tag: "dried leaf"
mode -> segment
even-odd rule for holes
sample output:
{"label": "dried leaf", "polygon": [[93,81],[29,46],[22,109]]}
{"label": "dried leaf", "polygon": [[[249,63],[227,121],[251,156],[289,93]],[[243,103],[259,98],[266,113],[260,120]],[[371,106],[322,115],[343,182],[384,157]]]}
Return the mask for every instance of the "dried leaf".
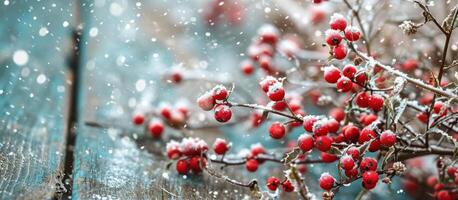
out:
{"label": "dried leaf", "polygon": [[401,101],[393,103],[394,107],[394,114],[393,123],[396,124],[399,120],[403,113],[407,105],[407,101],[406,99],[402,99]]}

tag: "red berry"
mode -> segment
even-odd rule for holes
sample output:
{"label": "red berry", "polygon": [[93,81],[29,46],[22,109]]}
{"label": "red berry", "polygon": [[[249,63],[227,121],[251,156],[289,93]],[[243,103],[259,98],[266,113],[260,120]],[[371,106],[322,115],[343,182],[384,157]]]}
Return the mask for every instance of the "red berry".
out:
{"label": "red berry", "polygon": [[371,95],[369,99],[369,106],[372,110],[377,111],[381,110],[381,108],[382,108],[384,104],[384,100],[383,97],[377,94],[373,94],[375,95]]}
{"label": "red berry", "polygon": [[261,68],[268,72],[269,71],[271,71],[273,66],[273,62],[271,57],[267,55],[261,55],[259,58],[258,62],[260,67]]}
{"label": "red berry", "polygon": [[358,171],[355,167],[354,169],[346,170],[345,171],[345,175],[350,178],[352,178],[357,177],[358,173]]}
{"label": "red berry", "polygon": [[170,76],[172,82],[174,83],[178,83],[177,84],[181,82],[183,78],[180,70],[173,70],[171,74],[171,78]]}
{"label": "red berry", "polygon": [[325,190],[331,190],[333,187],[335,181],[334,177],[333,177],[328,173],[323,173],[320,178],[319,180],[319,184],[322,189]]}
{"label": "red berry", "polygon": [[347,54],[347,50],[345,46],[340,44],[340,45],[335,46],[333,49],[333,54],[334,58],[339,59],[337,60],[341,60],[345,58]]}
{"label": "red berry", "polygon": [[332,141],[333,143],[332,138],[331,138],[327,136],[320,136],[316,138],[315,145],[319,150],[324,152],[330,149],[331,149]]}
{"label": "red berry", "polygon": [[433,107],[433,112],[436,114],[446,115],[447,113],[447,109],[445,109],[447,108],[443,109],[444,105],[442,102],[435,102],[435,103]]}
{"label": "red berry", "polygon": [[190,169],[192,170],[194,174],[199,174],[206,166],[206,162],[205,158],[199,156],[195,156],[190,159],[189,164]]}
{"label": "red berry", "polygon": [[360,36],[361,36],[361,32],[357,28],[353,26],[350,26],[345,29],[345,36],[347,39],[347,40],[351,41],[355,41],[359,40]]}
{"label": "red berry", "polygon": [[304,133],[298,139],[298,146],[301,150],[305,152],[309,151],[313,148],[314,144],[313,137],[309,135]]}
{"label": "red berry", "polygon": [[440,183],[436,183],[434,186],[434,190],[437,191],[442,190],[444,188],[444,184]]}
{"label": "red berry", "polygon": [[259,83],[261,87],[264,92],[268,92],[269,91],[269,87],[274,84],[278,82],[277,81],[274,77],[270,76],[268,76],[265,78]]}
{"label": "red berry", "polygon": [[257,160],[253,159],[250,159],[246,161],[246,169],[250,172],[255,172],[258,168],[259,164]]}
{"label": "red berry", "polygon": [[409,59],[405,61],[402,66],[403,68],[403,70],[408,71],[412,71],[418,68],[418,64],[417,60],[413,59]]}
{"label": "red berry", "polygon": [[326,43],[331,46],[339,45],[342,39],[342,38],[339,32],[335,30],[330,29],[325,32],[326,36]]}
{"label": "red berry", "polygon": [[358,140],[360,136],[360,132],[359,128],[351,124],[350,124],[346,126],[344,132],[343,130],[343,134],[347,142],[355,143],[359,141]]}
{"label": "red berry", "polygon": [[274,26],[269,24],[264,24],[264,25],[260,27],[258,31],[258,35],[260,36],[260,41],[264,43],[273,44],[275,44],[277,41],[279,37],[279,33],[278,29]]}
{"label": "red berry", "polygon": [[271,177],[267,179],[267,184],[266,184],[268,189],[272,191],[278,190],[277,189],[280,184],[280,180],[276,177]]}
{"label": "red berry", "polygon": [[168,120],[171,119],[172,115],[172,113],[171,108],[167,105],[163,105],[159,108],[159,112],[160,114],[163,118]]}
{"label": "red berry", "polygon": [[340,71],[337,67],[333,66],[329,66],[324,68],[324,79],[329,83],[336,83],[339,79],[341,77],[341,73]]}
{"label": "red berry", "polygon": [[370,171],[375,171],[377,168],[377,162],[374,158],[368,157],[364,157],[361,162],[360,165],[360,170],[361,172]]}
{"label": "red berry", "polygon": [[361,123],[366,126],[370,125],[371,124],[378,119],[377,115],[373,114],[368,114],[370,115],[364,115],[361,119]]}
{"label": "red berry", "polygon": [[347,25],[347,23],[344,17],[341,15],[337,13],[334,13],[331,17],[330,22],[329,24],[331,28],[337,30],[344,31]]}
{"label": "red berry", "polygon": [[352,157],[348,155],[344,155],[346,156],[343,156],[340,160],[341,167],[345,170],[350,170],[354,168],[355,164],[355,163]]}
{"label": "red berry", "polygon": [[339,130],[340,126],[339,122],[336,120],[332,118],[328,120],[327,119],[326,126],[328,127],[328,131],[331,133],[335,133]]}
{"label": "red berry", "polygon": [[174,141],[167,143],[166,148],[167,157],[170,159],[179,159],[177,158],[181,157],[180,144],[175,141]]}
{"label": "red berry", "polygon": [[363,173],[362,178],[362,183],[363,187],[369,190],[375,188],[376,185],[378,181],[378,173],[374,171],[367,171]]}
{"label": "red berry", "polygon": [[212,97],[216,100],[223,100],[227,99],[228,95],[228,91],[225,86],[221,85],[217,85],[219,86],[214,87],[212,93]]}
{"label": "red berry", "polygon": [[352,65],[346,65],[342,70],[342,74],[348,78],[351,79],[353,78],[357,71],[356,67]]}
{"label": "red berry", "polygon": [[285,91],[281,83],[276,83],[272,85],[271,85],[268,90],[267,94],[270,100],[275,101],[279,101],[283,100],[285,95]]}
{"label": "red berry", "polygon": [[447,174],[450,175],[448,176],[452,178],[455,177],[458,169],[455,167],[452,166],[447,168]]}
{"label": "red berry", "polygon": [[386,147],[390,147],[394,145],[396,142],[396,136],[392,131],[388,130],[386,131],[384,131],[380,136],[380,141],[382,145]]}
{"label": "red berry", "polygon": [[450,192],[446,190],[442,190],[436,193],[437,200],[453,200],[454,198],[450,193]]}
{"label": "red berry", "polygon": [[290,181],[288,180],[286,180],[286,181],[282,183],[282,187],[283,191],[287,192],[291,192],[294,191],[294,187]]}
{"label": "red berry", "polygon": [[346,154],[350,155],[354,160],[358,160],[360,156],[360,152],[359,152],[358,148],[354,147],[349,147],[351,148],[347,149]]}
{"label": "red berry", "polygon": [[313,132],[315,136],[322,136],[327,134],[329,130],[328,131],[328,127],[325,121],[323,120],[319,120],[321,121],[316,122],[313,127]]}
{"label": "red berry", "polygon": [[360,144],[364,144],[363,143],[368,141],[374,138],[376,138],[376,133],[370,128],[367,127],[365,128],[360,132],[360,136],[358,140],[359,145]]}
{"label": "red berry", "polygon": [[273,102],[271,108],[272,106],[272,109],[280,111],[284,111],[282,110],[286,109],[287,105],[286,102],[282,101],[275,101],[277,102]]}
{"label": "red berry", "polygon": [[433,187],[435,186],[437,182],[437,178],[434,176],[432,175],[428,177],[426,181],[426,182],[429,187]]}
{"label": "red berry", "polygon": [[219,105],[215,107],[214,112],[214,116],[217,121],[222,123],[226,122],[230,120],[232,115],[232,111],[231,111],[229,106],[225,105]]}
{"label": "red berry", "polygon": [[272,138],[276,139],[280,139],[284,137],[286,132],[285,126],[281,123],[279,122],[275,122],[270,126],[269,131],[269,133]]}
{"label": "red berry", "polygon": [[155,120],[151,122],[150,123],[148,127],[148,128],[150,132],[153,137],[160,137],[162,134],[164,130],[164,126],[162,122],[157,120]]}
{"label": "red berry", "polygon": [[206,111],[208,111],[212,110],[215,105],[215,100],[212,95],[212,94],[208,92],[204,94],[197,99],[197,102],[200,108]]}
{"label": "red berry", "polygon": [[345,113],[343,109],[339,108],[333,108],[329,113],[329,115],[335,119],[340,122],[341,121],[344,119],[345,119]]}
{"label": "red berry", "polygon": [[331,163],[339,159],[338,158],[336,155],[327,153],[325,152],[321,152],[321,156],[322,160],[326,163]]}
{"label": "red berry", "polygon": [[381,143],[379,139],[375,139],[377,140],[372,141],[369,146],[368,150],[371,152],[375,152],[379,150],[381,146]]}
{"label": "red berry", "polygon": [[305,118],[304,116],[303,122],[303,126],[305,130],[309,132],[313,132],[313,127],[315,123],[318,120],[315,117],[311,116],[306,116]]}
{"label": "red berry", "polygon": [[427,123],[428,122],[428,118],[429,118],[427,113],[425,112],[421,112],[416,115],[416,116],[418,120],[424,123]]}
{"label": "red berry", "polygon": [[242,72],[246,75],[250,75],[253,74],[254,70],[253,62],[249,60],[246,60],[241,63],[241,68]]}
{"label": "red berry", "polygon": [[213,150],[214,150],[216,154],[222,155],[226,153],[229,149],[229,145],[227,144],[226,140],[219,138],[218,137],[215,141],[215,142],[213,146]]}
{"label": "red berry", "polygon": [[370,95],[368,93],[364,92],[360,92],[360,94],[359,92],[355,98],[355,102],[359,107],[364,108],[368,107],[369,105],[369,101]]}
{"label": "red berry", "polygon": [[145,116],[142,114],[134,114],[133,119],[132,117],[132,122],[136,125],[140,125],[144,123],[145,119]]}
{"label": "red berry", "polygon": [[188,173],[189,169],[189,164],[187,160],[182,159],[182,160],[177,161],[176,165],[176,169],[179,174],[186,175]]}
{"label": "red berry", "polygon": [[359,85],[364,86],[366,84],[367,80],[367,76],[365,71],[361,71],[357,73],[355,78],[355,82]]}
{"label": "red berry", "polygon": [[350,91],[353,87],[353,84],[349,78],[345,77],[340,77],[342,78],[338,79],[337,84],[338,85],[336,85],[339,92],[346,92]]}

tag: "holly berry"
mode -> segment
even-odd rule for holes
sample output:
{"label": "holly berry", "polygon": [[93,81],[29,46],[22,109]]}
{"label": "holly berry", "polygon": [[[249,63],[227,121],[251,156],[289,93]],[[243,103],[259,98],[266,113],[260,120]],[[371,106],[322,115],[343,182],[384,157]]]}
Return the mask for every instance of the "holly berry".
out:
{"label": "holly berry", "polygon": [[384,100],[383,97],[377,94],[373,94],[375,95],[371,95],[369,99],[369,106],[372,110],[377,111],[381,110],[381,108],[382,108],[384,104]]}
{"label": "holly berry", "polygon": [[342,73],[343,75],[350,79],[352,79],[356,73],[357,71],[356,67],[352,65],[347,65],[343,68]]}
{"label": "holly berry", "polygon": [[241,63],[241,68],[242,72],[246,75],[250,75],[253,74],[254,70],[253,62],[250,60],[246,60]]}
{"label": "holly berry", "polygon": [[282,183],[282,187],[283,191],[287,192],[291,192],[294,191],[294,187],[290,181],[288,180],[286,180],[286,181]]}
{"label": "holly berry", "polygon": [[225,154],[229,149],[229,145],[227,144],[226,140],[219,138],[218,137],[215,141],[214,146],[213,144],[213,149],[216,154],[221,155]]}
{"label": "holly berry", "polygon": [[372,139],[372,138],[376,138],[376,134],[371,128],[365,127],[367,128],[363,128],[363,129],[360,133],[360,138],[359,136],[358,142],[359,144],[363,144],[363,143],[368,141]]}
{"label": "holly berry", "polygon": [[228,91],[225,86],[221,85],[217,85],[219,86],[214,87],[212,93],[212,97],[216,100],[223,100],[227,99],[228,95]]}
{"label": "holly berry", "polygon": [[158,120],[156,120],[152,121],[149,125],[148,128],[150,132],[153,137],[160,137],[162,134],[164,130],[164,126],[162,122]]}
{"label": "holly berry", "polygon": [[325,152],[321,152],[321,159],[326,163],[331,163],[339,159],[338,158],[336,155],[327,153]]}
{"label": "holly berry", "polygon": [[342,77],[338,79],[337,84],[338,85],[336,85],[339,92],[346,92],[350,91],[353,87],[353,84],[349,78],[345,77]]}
{"label": "holly berry", "polygon": [[313,148],[314,144],[313,137],[310,135],[304,133],[299,137],[297,143],[298,141],[298,146],[302,151],[307,152],[311,150]]}
{"label": "holly berry", "polygon": [[269,133],[272,138],[276,139],[280,139],[284,137],[286,132],[286,128],[285,127],[282,123],[278,122],[274,122],[270,127],[269,129]]}
{"label": "holly berry", "polygon": [[325,32],[326,36],[326,43],[331,46],[335,46],[341,43],[342,39],[342,37],[338,31],[330,29]]}
{"label": "holly berry", "polygon": [[355,163],[352,157],[348,155],[343,156],[340,160],[340,163],[341,167],[345,170],[350,170],[354,168],[355,164]]}
{"label": "holly berry", "polygon": [[199,174],[206,166],[206,159],[202,157],[198,156],[197,156],[190,158],[189,165],[190,169],[192,170],[194,174]]}
{"label": "holly berry", "polygon": [[345,58],[347,54],[347,50],[345,46],[341,44],[339,45],[338,45],[333,48],[333,52],[332,53],[333,57],[339,60],[341,60]]}
{"label": "holly berry", "polygon": [[270,100],[275,101],[279,101],[283,100],[285,95],[285,91],[281,83],[276,83],[272,85],[271,85],[268,90],[267,94]]}
{"label": "holly berry", "polygon": [[324,152],[330,149],[333,141],[331,137],[327,136],[320,136],[316,138],[315,145],[319,150]]}
{"label": "holly berry", "polygon": [[189,164],[187,160],[182,159],[182,160],[177,161],[176,166],[176,170],[179,174],[186,175],[189,171]]}
{"label": "holly berry", "polygon": [[341,14],[335,13],[331,16],[330,22],[329,24],[332,29],[337,30],[344,31],[347,25],[347,23],[345,19]]}
{"label": "holly berry", "polygon": [[331,190],[333,186],[335,181],[334,177],[333,177],[328,173],[323,173],[320,178],[319,180],[319,184],[322,189],[325,190]]}
{"label": "holly berry", "polygon": [[144,123],[145,119],[145,116],[142,114],[137,114],[139,113],[135,114],[134,115],[132,119],[132,122],[136,125],[140,125]]}
{"label": "holly berry", "polygon": [[274,84],[278,82],[275,78],[271,76],[268,76],[265,78],[259,83],[261,87],[264,92],[268,92],[269,91],[269,87]]}
{"label": "holly berry", "polygon": [[392,131],[388,130],[386,131],[384,131],[380,136],[380,141],[382,145],[386,147],[390,147],[394,145],[396,142],[396,136]]}
{"label": "holly berry", "polygon": [[352,26],[347,26],[349,27],[345,28],[345,36],[348,41],[355,41],[359,40],[360,36],[361,36],[361,32],[356,27]]}
{"label": "holly berry", "polygon": [[360,165],[360,169],[362,172],[369,171],[375,171],[377,168],[377,163],[376,159],[369,157],[364,157],[361,162]]}
{"label": "holly berry", "polygon": [[369,106],[369,102],[370,96],[368,93],[364,92],[360,92],[360,94],[359,92],[355,98],[355,102],[359,107],[364,108],[368,107]]}
{"label": "holly berry", "polygon": [[341,73],[340,71],[337,67],[333,66],[329,66],[324,68],[324,79],[329,83],[336,83],[339,79],[341,77]]}
{"label": "holly berry", "polygon": [[317,122],[316,122],[313,127],[313,132],[315,136],[322,136],[327,134],[329,130],[328,129],[328,125],[327,127],[326,121],[322,120]]}
{"label": "holly berry", "polygon": [[378,173],[374,171],[367,171],[363,173],[362,178],[362,184],[365,189],[369,190],[375,188],[376,185],[378,181]]}
{"label": "holly berry", "polygon": [[199,107],[205,111],[209,111],[213,109],[215,105],[215,100],[210,92],[208,92],[204,94],[197,99],[197,104],[198,102]]}
{"label": "holly berry", "polygon": [[246,169],[250,172],[255,172],[258,168],[259,164],[257,160],[255,159],[250,159],[246,161]]}
{"label": "holly berry", "polygon": [[214,112],[214,116],[217,121],[222,123],[226,122],[230,120],[232,115],[232,112],[229,106],[225,105],[219,105],[215,107]]}
{"label": "holly berry", "polygon": [[348,124],[343,131],[343,134],[347,142],[356,143],[358,140],[360,136],[360,132],[359,128],[351,124]]}
{"label": "holly berry", "polygon": [[268,189],[272,191],[276,191],[278,187],[280,184],[280,180],[276,177],[273,176],[267,179],[267,184],[266,184]]}
{"label": "holly berry", "polygon": [[311,116],[306,116],[305,118],[304,116],[303,122],[303,126],[305,130],[309,132],[313,132],[313,127],[315,123],[318,120],[315,117]]}

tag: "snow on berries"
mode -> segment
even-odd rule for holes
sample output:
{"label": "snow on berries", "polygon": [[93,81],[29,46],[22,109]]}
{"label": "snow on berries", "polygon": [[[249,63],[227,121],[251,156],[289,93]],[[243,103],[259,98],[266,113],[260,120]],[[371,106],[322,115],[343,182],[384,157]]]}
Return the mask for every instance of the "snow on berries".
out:
{"label": "snow on berries", "polygon": [[232,112],[229,106],[220,104],[222,105],[217,105],[214,110],[214,117],[217,121],[222,123],[226,122],[230,120],[232,116]]}
{"label": "snow on berries", "polygon": [[331,16],[331,18],[329,24],[331,29],[337,30],[344,31],[347,26],[347,22],[345,18],[341,14],[335,13]]}
{"label": "snow on berries", "polygon": [[326,43],[331,46],[335,46],[340,44],[342,40],[342,36],[340,35],[339,31],[334,30],[330,29],[325,32],[326,38]]}
{"label": "snow on berries", "polygon": [[388,130],[381,133],[380,138],[380,142],[383,146],[388,147],[389,147],[393,146],[396,142],[396,136],[392,131]]}
{"label": "snow on berries", "polygon": [[176,171],[180,174],[187,175],[190,171],[194,174],[200,174],[206,166],[206,157],[202,156],[208,151],[208,146],[206,142],[200,139],[196,138],[183,138],[181,142],[178,142],[173,140],[167,143],[166,150],[167,155],[169,159],[180,159],[176,163]]}
{"label": "snow on berries", "polygon": [[340,44],[336,46],[335,46],[332,51],[332,54],[335,59],[339,60],[343,60],[347,55],[347,49],[344,45]]}
{"label": "snow on berries", "polygon": [[361,33],[359,29],[353,26],[350,26],[346,27],[344,31],[345,33],[345,38],[349,41],[353,42],[359,40],[361,36]]}
{"label": "snow on berries", "polygon": [[282,123],[278,122],[275,122],[270,126],[269,131],[270,136],[274,139],[280,139],[284,137],[286,132],[286,128],[285,127]]}
{"label": "snow on berries", "polygon": [[215,105],[215,100],[213,96],[210,92],[206,92],[197,99],[198,106],[203,110],[205,111],[209,111],[213,109]]}
{"label": "snow on berries", "polygon": [[214,152],[219,155],[223,155],[228,151],[230,146],[227,142],[226,140],[219,138],[217,138],[214,143],[213,148]]}
{"label": "snow on berries", "polygon": [[375,188],[376,185],[378,181],[379,177],[378,178],[378,173],[374,171],[367,171],[363,173],[362,178],[362,184],[364,188],[369,190]]}
{"label": "snow on berries", "polygon": [[352,90],[353,86],[353,84],[351,80],[349,78],[345,77],[340,77],[337,82],[336,85],[338,91],[341,92],[347,92],[351,90]]}
{"label": "snow on berries", "polygon": [[314,141],[312,136],[304,133],[299,137],[297,143],[298,141],[298,146],[302,151],[306,152],[312,150],[312,149],[314,146]]}
{"label": "snow on berries", "polygon": [[267,181],[266,185],[268,189],[272,191],[276,191],[277,189],[280,185],[281,184],[279,179],[276,177],[271,177],[267,179]]}
{"label": "snow on berries", "polygon": [[323,173],[319,179],[319,186],[324,190],[331,190],[333,188],[335,180],[329,173]]}
{"label": "snow on berries", "polygon": [[324,68],[324,79],[329,83],[337,83],[337,82],[341,76],[341,72],[340,71],[337,67],[333,66],[328,66]]}
{"label": "snow on berries", "polygon": [[151,121],[148,126],[148,129],[153,137],[160,137],[162,134],[164,130],[164,126],[162,122],[156,119],[156,120]]}

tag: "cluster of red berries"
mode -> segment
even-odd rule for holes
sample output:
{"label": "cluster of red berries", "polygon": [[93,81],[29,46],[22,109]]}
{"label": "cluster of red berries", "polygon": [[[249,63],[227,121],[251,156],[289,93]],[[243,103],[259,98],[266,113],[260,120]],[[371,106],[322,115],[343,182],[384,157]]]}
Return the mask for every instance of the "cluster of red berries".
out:
{"label": "cluster of red berries", "polygon": [[166,150],[167,157],[170,159],[178,160],[176,163],[176,171],[180,174],[187,175],[190,171],[194,174],[200,174],[206,166],[206,156],[205,154],[208,150],[208,146],[206,142],[200,139],[196,138],[185,138],[179,143],[173,140],[167,143]]}
{"label": "cluster of red berries", "polygon": [[247,160],[245,164],[246,169],[250,172],[254,172],[258,170],[259,164],[261,164],[265,161],[256,157],[260,155],[266,154],[266,151],[264,147],[259,143],[252,145],[247,155],[246,156],[246,160]]}
{"label": "cluster of red berries", "polygon": [[145,113],[144,109],[143,112],[137,112],[133,115],[132,119],[132,123],[139,126],[143,124],[148,120],[150,122],[146,125],[151,135],[156,138],[161,137],[164,131],[164,124],[166,123],[172,126],[172,127],[184,125],[187,120],[189,116],[189,111],[188,107],[184,104],[177,104],[172,107],[167,104],[163,103],[159,108],[155,109],[154,108]]}
{"label": "cluster of red berries", "polygon": [[353,42],[359,40],[361,34],[359,30],[355,27],[351,26],[347,26],[347,20],[341,15],[336,13],[331,16],[330,24],[330,29],[325,32],[326,38],[326,42],[331,48],[331,53],[334,58],[340,60],[344,59],[347,55],[347,49],[345,45],[341,44],[342,40],[346,39],[348,41]]}
{"label": "cluster of red berries", "polygon": [[291,192],[295,189],[291,181],[290,180],[286,180],[281,182],[277,177],[273,176],[269,178],[268,178],[266,182],[266,185],[268,189],[272,191],[276,191],[280,185],[281,187],[282,185],[282,190],[285,192]]}
{"label": "cluster of red berries", "polygon": [[226,122],[230,120],[232,116],[232,112],[230,108],[226,103],[229,96],[229,92],[226,87],[222,85],[219,85],[214,87],[211,91],[207,92],[199,97],[197,100],[197,102],[200,108],[206,111],[214,110],[214,117],[218,122],[222,122],[222,123]]}
{"label": "cluster of red berries", "polygon": [[244,74],[250,75],[254,72],[255,68],[254,64],[256,63],[266,74],[273,75],[278,71],[275,65],[274,59],[276,51],[283,56],[290,58],[294,57],[300,49],[299,43],[295,37],[291,36],[284,36],[280,41],[280,33],[278,29],[274,26],[269,24],[265,24],[259,28],[257,36],[254,39],[252,43],[248,48],[247,53],[250,58],[246,60],[241,63],[241,69]]}

